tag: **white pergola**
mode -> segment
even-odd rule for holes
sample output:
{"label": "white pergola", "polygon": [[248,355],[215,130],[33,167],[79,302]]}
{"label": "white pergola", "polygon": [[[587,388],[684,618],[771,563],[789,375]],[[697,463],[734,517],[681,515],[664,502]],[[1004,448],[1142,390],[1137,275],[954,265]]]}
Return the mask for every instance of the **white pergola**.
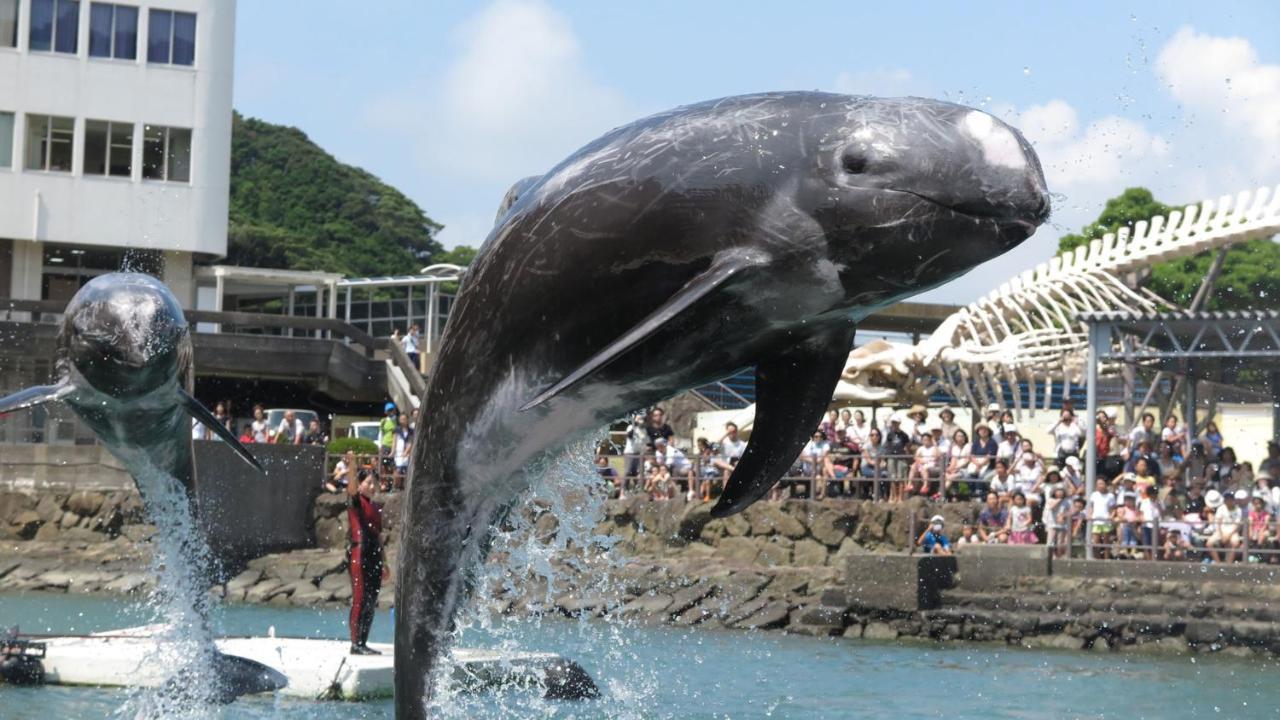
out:
{"label": "white pergola", "polygon": [[[281,297],[286,301],[286,314],[295,315],[296,298],[299,293],[316,295],[315,317],[337,318],[337,290],[343,279],[342,275],[335,273],[242,267],[238,266],[216,265],[196,268],[197,306],[202,309],[220,312],[224,310],[224,303],[227,296],[268,298]],[[200,289],[213,289],[212,307],[208,307],[201,297]]]}

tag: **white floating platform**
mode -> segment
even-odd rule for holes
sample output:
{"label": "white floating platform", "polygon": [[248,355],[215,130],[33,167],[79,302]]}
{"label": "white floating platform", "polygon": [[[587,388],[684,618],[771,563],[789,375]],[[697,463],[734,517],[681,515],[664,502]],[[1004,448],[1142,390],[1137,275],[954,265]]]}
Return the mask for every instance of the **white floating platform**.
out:
{"label": "white floating platform", "polygon": [[[361,700],[393,697],[394,649],[392,644],[370,643],[381,655],[350,655],[347,641],[278,637],[231,637],[215,641],[220,652],[256,661],[281,672],[289,681],[279,694],[296,698]],[[154,627],[109,631],[95,635],[38,639],[46,644],[46,655],[42,661],[46,684],[119,687],[157,687],[170,677],[166,667],[156,661]],[[571,698],[595,696],[595,686],[578,665],[554,653],[517,653],[457,648],[452,653],[455,664],[454,679],[472,690],[512,685],[543,687],[549,697]],[[580,695],[584,680],[590,691]]]}

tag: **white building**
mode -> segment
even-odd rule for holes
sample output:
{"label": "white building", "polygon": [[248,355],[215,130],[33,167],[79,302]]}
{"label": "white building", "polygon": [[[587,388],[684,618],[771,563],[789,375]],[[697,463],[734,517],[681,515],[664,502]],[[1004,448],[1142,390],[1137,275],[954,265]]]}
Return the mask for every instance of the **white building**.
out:
{"label": "white building", "polygon": [[235,6],[235,0],[123,0],[109,4],[84,0],[0,0],[0,298],[66,300],[91,276],[119,269],[126,248],[140,250],[151,267],[163,259],[163,277],[186,306],[194,304],[193,261],[224,256],[227,248]]}

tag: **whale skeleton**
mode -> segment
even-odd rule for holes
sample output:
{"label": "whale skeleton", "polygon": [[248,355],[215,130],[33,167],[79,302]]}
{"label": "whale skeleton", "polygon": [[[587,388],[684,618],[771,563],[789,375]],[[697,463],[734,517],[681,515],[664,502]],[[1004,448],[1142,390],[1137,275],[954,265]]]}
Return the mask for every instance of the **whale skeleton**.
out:
{"label": "whale skeleton", "polygon": [[[1177,308],[1174,303],[1143,288],[1132,287],[1123,276],[1156,263],[1189,256],[1280,233],[1280,185],[1208,200],[1106,235],[1020,274],[946,318],[929,337],[914,345],[877,340],[851,352],[833,397],[836,401],[890,403],[920,400],[941,389],[977,408],[1004,398],[1002,382],[1012,386],[1024,381],[1032,393],[1025,409],[1048,408],[1053,397],[1047,383],[1059,382],[1065,398],[1073,383],[1082,383],[1088,345],[1087,326],[1076,317],[1087,312],[1128,311],[1152,312]],[[1036,402],[1036,381],[1044,381],[1047,389]],[[1022,413],[1022,400],[1015,391],[1013,411]],[[1114,372],[1118,366],[1103,366],[1103,373]]]}

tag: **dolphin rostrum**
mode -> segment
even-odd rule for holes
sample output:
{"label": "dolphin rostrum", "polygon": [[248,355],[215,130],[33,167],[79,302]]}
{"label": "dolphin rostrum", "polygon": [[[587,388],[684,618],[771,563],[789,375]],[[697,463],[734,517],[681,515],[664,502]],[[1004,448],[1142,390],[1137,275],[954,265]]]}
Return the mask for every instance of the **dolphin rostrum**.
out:
{"label": "dolphin rostrum", "polygon": [[[67,404],[129,470],[154,521],[161,526],[159,513],[177,513],[171,520],[185,530],[168,551],[194,565],[192,581],[207,581],[203,541],[192,536],[197,506],[191,417],[212,430],[245,460],[261,471],[261,464],[192,394],[194,377],[190,333],[180,305],[167,286],[147,274],[108,273],[92,279],[79,290],[64,309],[55,358],[55,384],[24,389],[0,400],[0,414],[57,400]],[[206,651],[210,652],[219,687],[207,689],[206,698],[227,701],[242,694],[270,691],[284,686],[284,676],[256,662],[219,654],[209,641]],[[190,588],[204,630],[207,582],[201,587]],[[182,488],[165,487],[176,481]]]}
{"label": "dolphin rostrum", "polygon": [[861,319],[877,309],[948,281],[1023,242],[1049,215],[1049,198],[1037,156],[1018,132],[989,114],[951,103],[915,98],[884,99],[799,91],[732,97],[679,108],[620,127],[581,149],[538,180],[518,183],[462,283],[421,406],[404,518],[396,603],[396,708],[400,719],[425,717],[441,653],[489,545],[491,529],[535,478],[524,470],[584,432],[682,391],[755,367],[758,414],[749,444],[712,513],[717,517],[740,511],[762,496],[790,468],[831,397]]}

